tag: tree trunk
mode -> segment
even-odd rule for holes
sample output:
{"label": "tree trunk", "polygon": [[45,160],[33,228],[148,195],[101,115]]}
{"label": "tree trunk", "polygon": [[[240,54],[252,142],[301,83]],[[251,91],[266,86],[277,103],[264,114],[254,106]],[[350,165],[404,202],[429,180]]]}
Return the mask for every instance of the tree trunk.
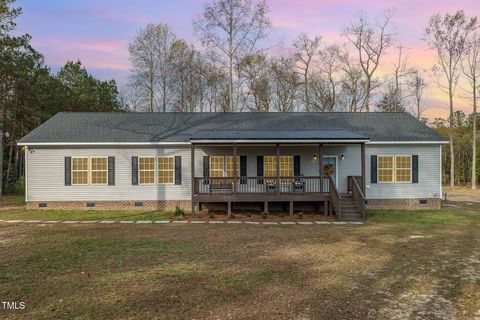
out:
{"label": "tree trunk", "polygon": [[369,112],[369,102],[371,87],[371,80],[368,76],[367,78],[366,85],[366,90],[364,102],[363,108],[365,112]]}
{"label": "tree trunk", "polygon": [[473,86],[473,110],[472,139],[472,167],[471,184],[471,188],[473,189],[477,189],[476,174],[476,137],[477,115],[477,97],[476,86],[476,82],[474,79]]}
{"label": "tree trunk", "polygon": [[450,186],[451,190],[454,190],[455,186],[455,155],[454,150],[453,133],[454,119],[453,104],[453,100],[452,83],[450,83],[449,86],[449,96],[450,114],[450,118],[449,123],[450,121],[449,135],[450,157]]}
{"label": "tree trunk", "polygon": [[[10,146],[8,160],[7,165],[7,169],[5,177],[4,190],[7,191],[9,186],[13,160],[15,146],[16,144],[11,142]],[[15,141],[16,137],[17,125],[18,110],[20,107],[17,102],[13,118],[12,125],[13,126],[11,134],[11,141]]]}
{"label": "tree trunk", "polygon": [[308,113],[310,111],[310,107],[308,91],[308,67],[306,67],[304,75],[305,91],[304,90],[305,108]]}
{"label": "tree trunk", "polygon": [[152,69],[149,76],[149,83],[150,87],[149,90],[150,95],[149,100],[150,100],[149,105],[150,112],[153,112],[154,94],[154,90],[153,85],[154,81],[153,68]]}
{"label": "tree trunk", "polygon": [[19,162],[19,148],[17,145],[15,148],[15,153],[13,169],[13,180],[16,181],[17,181],[20,175],[19,174],[19,167],[20,169]]}
{"label": "tree trunk", "polygon": [[162,108],[164,113],[166,112],[166,78],[164,75],[163,80],[163,104]]}

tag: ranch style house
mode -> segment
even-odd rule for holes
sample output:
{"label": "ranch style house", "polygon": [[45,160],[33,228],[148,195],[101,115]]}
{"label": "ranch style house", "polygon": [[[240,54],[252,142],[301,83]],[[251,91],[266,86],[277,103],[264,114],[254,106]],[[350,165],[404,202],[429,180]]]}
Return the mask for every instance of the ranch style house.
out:
{"label": "ranch style house", "polygon": [[178,206],[195,211],[210,209],[223,210],[229,214],[234,210],[283,210],[292,214],[296,211],[312,210],[347,221],[362,220],[365,215],[365,208],[440,208],[442,192],[441,146],[449,141],[408,113],[253,113],[59,113],[22,138],[18,144],[24,146],[26,166],[25,188],[27,208],[68,209],[141,209],[170,210]]}

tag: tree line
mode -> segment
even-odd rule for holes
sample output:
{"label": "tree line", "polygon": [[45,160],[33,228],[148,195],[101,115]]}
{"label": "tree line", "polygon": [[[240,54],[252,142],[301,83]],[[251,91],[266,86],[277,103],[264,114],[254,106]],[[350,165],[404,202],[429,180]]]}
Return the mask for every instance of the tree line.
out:
{"label": "tree line", "polygon": [[[19,139],[60,111],[120,111],[121,105],[115,80],[101,81],[89,74],[79,61],[68,61],[58,72],[54,72],[46,65],[42,54],[33,48],[31,44],[31,36],[27,34],[19,35],[14,34],[16,26],[15,20],[22,12],[21,8],[14,7],[15,0],[0,0],[0,120],[2,128],[2,144],[0,152],[3,156],[3,175],[0,175],[0,193],[4,190],[11,193],[23,193],[22,178],[25,170],[24,165],[24,153],[16,143]],[[8,132],[8,138],[4,134]]]}
{"label": "tree line", "polygon": [[[359,14],[354,22],[345,26],[342,31],[343,43],[324,43],[320,35],[299,34],[283,54],[273,55],[269,49],[262,45],[271,33],[271,22],[268,16],[268,7],[265,1],[235,0],[216,0],[205,4],[204,12],[192,21],[195,32],[203,47],[199,50],[183,39],[179,39],[168,25],[162,23],[150,24],[139,30],[128,46],[132,68],[128,88],[121,93],[127,108],[137,111],[161,112],[172,111],[213,111],[217,112],[268,111],[288,112],[305,111],[313,112],[338,111],[360,112],[365,111],[412,111],[420,120],[426,108],[427,80],[423,71],[408,65],[406,49],[395,43],[391,25],[394,9],[383,10],[380,20],[370,19],[364,14]],[[390,74],[381,78],[376,76],[386,51],[390,46],[398,52],[398,60]]]}

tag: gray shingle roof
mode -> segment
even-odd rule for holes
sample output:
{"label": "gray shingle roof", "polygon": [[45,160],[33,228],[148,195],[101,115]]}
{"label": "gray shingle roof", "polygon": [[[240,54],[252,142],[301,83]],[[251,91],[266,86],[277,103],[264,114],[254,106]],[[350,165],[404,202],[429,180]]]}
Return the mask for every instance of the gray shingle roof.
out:
{"label": "gray shingle roof", "polygon": [[75,142],[187,142],[200,131],[285,130],[346,130],[361,136],[369,137],[371,141],[446,141],[445,138],[407,113],[376,113],[371,113],[59,113],[29,133],[18,142],[26,144],[48,142],[66,143]]}
{"label": "gray shingle roof", "polygon": [[214,130],[200,131],[194,134],[190,140],[240,140],[244,139],[249,140],[368,140],[367,136],[362,135],[345,130],[337,129],[320,130],[299,129],[295,130],[232,130],[228,131]]}

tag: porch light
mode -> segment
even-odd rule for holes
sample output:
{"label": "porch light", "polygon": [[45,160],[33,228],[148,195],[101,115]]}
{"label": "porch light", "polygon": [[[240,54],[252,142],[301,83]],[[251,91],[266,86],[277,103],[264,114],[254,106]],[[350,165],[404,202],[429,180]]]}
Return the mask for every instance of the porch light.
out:
{"label": "porch light", "polygon": [[343,152],[340,156],[340,160],[342,160],[342,161],[346,159],[345,155]]}
{"label": "porch light", "polygon": [[313,160],[317,160],[317,155],[315,152],[313,155]]}

